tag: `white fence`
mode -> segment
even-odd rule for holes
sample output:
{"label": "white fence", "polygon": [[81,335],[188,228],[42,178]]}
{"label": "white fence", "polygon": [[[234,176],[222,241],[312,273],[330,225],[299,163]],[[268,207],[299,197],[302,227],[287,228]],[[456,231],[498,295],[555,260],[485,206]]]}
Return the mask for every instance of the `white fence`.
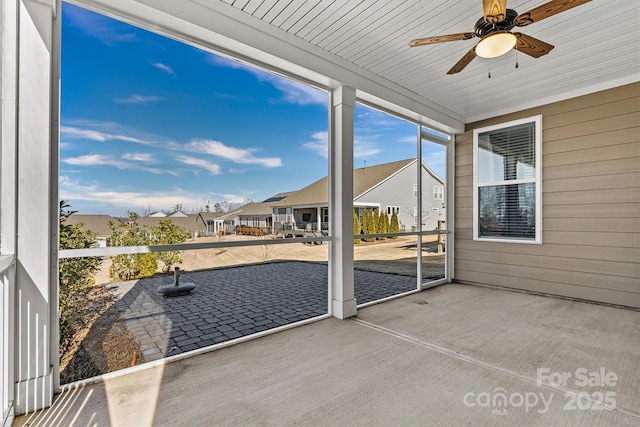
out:
{"label": "white fence", "polygon": [[12,311],[14,295],[13,286],[14,288],[15,271],[14,256],[4,256],[0,258],[0,406],[0,426],[7,427],[11,425],[13,418],[14,383],[12,375],[13,355],[13,315]]}

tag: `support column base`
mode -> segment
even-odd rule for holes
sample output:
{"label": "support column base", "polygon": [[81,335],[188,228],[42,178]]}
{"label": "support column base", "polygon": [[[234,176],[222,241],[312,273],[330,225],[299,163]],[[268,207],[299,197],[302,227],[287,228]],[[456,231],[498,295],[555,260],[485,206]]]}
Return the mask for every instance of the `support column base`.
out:
{"label": "support column base", "polygon": [[49,374],[35,378],[16,382],[15,411],[15,415],[21,415],[33,412],[51,406],[53,399],[53,377],[51,371]]}
{"label": "support column base", "polygon": [[340,319],[346,319],[350,317],[356,316],[357,312],[356,298],[350,300],[344,301],[332,300],[332,313],[333,317]]}

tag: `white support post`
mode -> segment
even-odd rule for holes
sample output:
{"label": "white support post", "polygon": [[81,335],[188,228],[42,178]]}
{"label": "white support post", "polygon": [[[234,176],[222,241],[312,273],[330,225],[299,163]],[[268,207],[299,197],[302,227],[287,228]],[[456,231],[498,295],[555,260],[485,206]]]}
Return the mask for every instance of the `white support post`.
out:
{"label": "white support post", "polygon": [[330,226],[333,239],[329,254],[330,262],[329,278],[330,282],[331,314],[340,319],[345,319],[356,315],[356,301],[354,295],[354,284],[353,261],[354,256],[353,241],[353,150],[354,114],[356,95],[354,88],[342,86],[334,90],[331,97],[329,151],[330,156],[329,169]]}
{"label": "white support post", "polygon": [[[18,70],[16,61],[18,40],[17,19],[18,1],[4,1],[0,2],[0,171],[0,264],[4,264],[7,259],[15,257],[16,250],[17,188],[17,167],[16,163],[17,137],[17,76]],[[16,376],[15,367],[15,318],[16,284],[15,265],[9,269],[5,265],[0,276],[0,426],[11,426],[14,415],[15,389]]]}
{"label": "white support post", "polygon": [[15,206],[16,224],[16,283],[15,410],[16,414],[28,413],[51,405],[57,378],[58,343],[57,336],[57,198],[57,150],[58,56],[57,21],[59,9],[59,0],[15,0],[18,6],[17,53],[13,61],[17,69],[17,110],[16,131],[17,149],[16,158],[17,194]]}
{"label": "white support post", "polygon": [[[418,217],[417,218],[417,230],[421,233],[423,230],[422,225],[423,215],[422,211],[423,207],[423,184],[422,177],[423,173],[422,160],[422,139],[421,124],[416,125],[417,131],[417,160],[416,164],[417,168],[417,172],[416,179],[418,191],[418,196],[416,200]],[[422,236],[420,233],[417,237],[417,263],[416,267],[417,285],[417,289],[421,291],[423,282],[422,275]]]}

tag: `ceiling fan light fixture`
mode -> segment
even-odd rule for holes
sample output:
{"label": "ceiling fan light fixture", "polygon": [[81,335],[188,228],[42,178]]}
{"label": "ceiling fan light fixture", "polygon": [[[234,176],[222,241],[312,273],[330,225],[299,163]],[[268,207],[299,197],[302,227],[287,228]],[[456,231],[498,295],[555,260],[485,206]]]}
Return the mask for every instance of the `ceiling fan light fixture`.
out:
{"label": "ceiling fan light fixture", "polygon": [[510,51],[516,44],[517,38],[514,34],[507,32],[499,33],[492,34],[482,39],[476,47],[476,54],[481,57],[486,58],[496,58]]}

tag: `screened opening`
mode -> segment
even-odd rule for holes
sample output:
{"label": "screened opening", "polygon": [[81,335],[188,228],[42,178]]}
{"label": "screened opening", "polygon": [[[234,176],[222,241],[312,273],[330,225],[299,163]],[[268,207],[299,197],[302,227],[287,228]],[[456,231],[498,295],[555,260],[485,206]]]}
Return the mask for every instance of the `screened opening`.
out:
{"label": "screened opening", "polygon": [[[60,196],[65,202],[60,211],[61,249],[98,249],[98,256],[60,256],[61,382],[65,383],[171,356],[328,314],[328,227],[318,227],[326,216],[318,208],[298,209],[288,199],[300,189],[328,175],[328,92],[235,60],[115,20],[68,3],[62,5]],[[174,270],[179,269],[179,281],[197,286],[189,295],[166,299],[157,289],[175,282]],[[180,245],[177,250],[157,250],[157,245]],[[326,179],[316,188],[327,193]]]}

